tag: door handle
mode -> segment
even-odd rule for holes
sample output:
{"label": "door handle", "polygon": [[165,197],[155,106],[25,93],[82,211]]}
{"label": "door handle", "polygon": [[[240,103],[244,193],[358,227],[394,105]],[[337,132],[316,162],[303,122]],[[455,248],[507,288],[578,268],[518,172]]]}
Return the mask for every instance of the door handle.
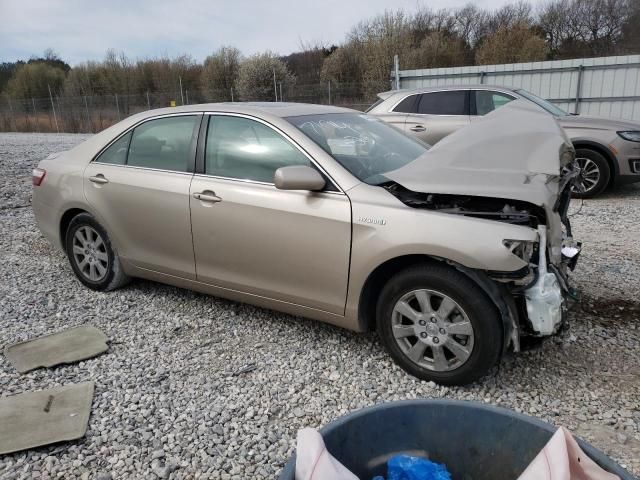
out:
{"label": "door handle", "polygon": [[426,128],[422,125],[418,124],[410,128],[411,131],[416,132],[422,132],[426,131]]}
{"label": "door handle", "polygon": [[96,184],[105,184],[109,182],[102,174],[96,174],[98,175],[89,177],[89,181]]}
{"label": "door handle", "polygon": [[196,193],[192,193],[194,198],[204,202],[216,203],[222,201],[222,198],[218,197],[214,192],[209,191],[205,191],[205,192]]}

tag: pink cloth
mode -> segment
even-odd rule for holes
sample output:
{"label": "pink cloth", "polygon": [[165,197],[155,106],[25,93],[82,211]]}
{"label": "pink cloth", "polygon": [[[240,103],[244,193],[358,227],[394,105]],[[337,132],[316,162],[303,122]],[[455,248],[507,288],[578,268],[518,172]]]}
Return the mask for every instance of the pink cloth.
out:
{"label": "pink cloth", "polygon": [[325,445],[321,434],[314,429],[310,428],[304,428],[298,432],[297,439],[297,446],[295,476],[295,480],[359,480],[356,476],[348,470],[328,452]]}
{"label": "pink cloth", "polygon": [[560,427],[541,451],[517,480],[620,480],[618,476],[604,471],[582,451],[570,432],[563,427]]}

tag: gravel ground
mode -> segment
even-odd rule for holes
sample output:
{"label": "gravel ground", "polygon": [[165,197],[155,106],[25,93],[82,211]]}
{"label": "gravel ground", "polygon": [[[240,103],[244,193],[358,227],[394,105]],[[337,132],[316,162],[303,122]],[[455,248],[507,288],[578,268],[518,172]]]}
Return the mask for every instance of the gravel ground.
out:
{"label": "gravel ground", "polygon": [[[90,291],[76,281],[64,255],[51,247],[38,232],[30,207],[30,168],[49,153],[70,147],[86,137],[78,135],[0,134],[0,344],[8,344],[88,322],[104,330],[111,340],[109,352],[92,360],[20,375],[5,361],[0,361],[0,391],[3,396],[92,379],[97,385],[88,430],[84,439],[0,457],[1,478],[238,478],[274,478],[293,451],[297,429],[307,426],[319,427],[352,410],[386,401],[411,398],[468,399],[508,407],[570,429],[610,455],[637,476],[640,472],[640,245],[640,186],[626,186],[597,199],[572,206],[575,235],[586,243],[576,277],[584,299],[571,313],[571,330],[531,351],[507,356],[491,376],[466,388],[448,388],[415,380],[392,363],[373,334],[356,334],[323,324],[141,280],[109,295]],[[234,375],[246,365],[256,366],[250,371]]]}

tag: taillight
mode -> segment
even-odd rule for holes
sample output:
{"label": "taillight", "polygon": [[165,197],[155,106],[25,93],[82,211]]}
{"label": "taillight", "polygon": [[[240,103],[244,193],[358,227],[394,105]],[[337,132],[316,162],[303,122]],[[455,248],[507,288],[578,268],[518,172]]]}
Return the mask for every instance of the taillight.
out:
{"label": "taillight", "polygon": [[38,168],[34,168],[32,172],[32,182],[33,186],[40,186],[44,179],[46,174],[46,170]]}

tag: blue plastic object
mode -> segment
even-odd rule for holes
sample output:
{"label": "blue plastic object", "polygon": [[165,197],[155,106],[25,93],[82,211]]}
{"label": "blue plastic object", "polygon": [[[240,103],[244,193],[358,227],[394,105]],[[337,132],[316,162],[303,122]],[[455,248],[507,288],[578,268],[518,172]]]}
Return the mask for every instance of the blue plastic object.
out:
{"label": "blue plastic object", "polygon": [[[433,459],[446,465],[453,479],[494,480],[513,480],[519,476],[556,431],[555,427],[538,419],[509,410],[480,403],[449,400],[411,400],[381,404],[357,411],[336,420],[320,430],[329,452],[359,478],[367,480],[387,474],[387,460],[402,453]],[[585,442],[577,439],[582,450],[606,471],[616,474],[623,480],[638,480],[604,454]],[[295,456],[293,456],[280,475],[280,480],[295,480]]]}
{"label": "blue plastic object", "polygon": [[397,455],[388,460],[387,466],[387,480],[451,480],[451,477],[445,466],[428,460],[423,458],[406,455]]}

